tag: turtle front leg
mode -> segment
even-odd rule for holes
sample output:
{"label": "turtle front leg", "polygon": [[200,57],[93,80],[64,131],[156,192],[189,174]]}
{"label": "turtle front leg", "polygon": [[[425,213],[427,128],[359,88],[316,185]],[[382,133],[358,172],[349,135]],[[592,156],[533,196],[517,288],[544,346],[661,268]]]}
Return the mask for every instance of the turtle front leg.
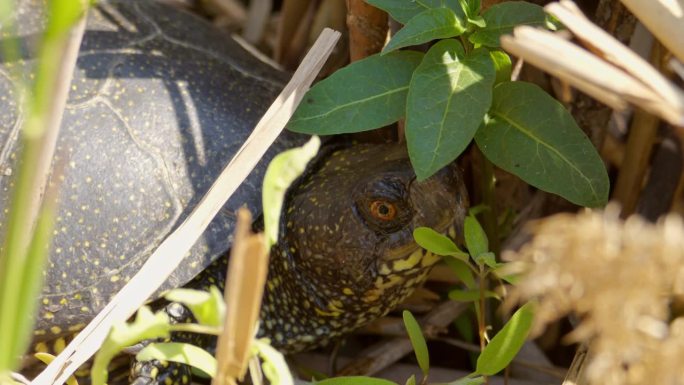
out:
{"label": "turtle front leg", "polygon": [[[133,356],[130,367],[129,383],[133,385],[185,385],[190,383],[192,379],[191,368],[187,365],[172,362],[156,360],[144,361],[139,361]],[[182,333],[176,332],[171,334],[171,338],[162,342],[185,342],[213,350],[215,346],[215,338],[200,335],[192,333]],[[165,306],[163,311],[167,313],[172,323],[186,323],[196,321],[188,308],[179,303],[173,302]],[[154,341],[144,341],[137,350]]]}

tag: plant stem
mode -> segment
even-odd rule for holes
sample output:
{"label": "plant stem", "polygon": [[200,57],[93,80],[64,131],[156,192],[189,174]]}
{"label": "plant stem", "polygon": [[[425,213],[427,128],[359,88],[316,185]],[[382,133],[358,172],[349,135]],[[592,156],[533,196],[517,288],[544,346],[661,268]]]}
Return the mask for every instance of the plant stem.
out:
{"label": "plant stem", "polygon": [[473,150],[473,172],[476,178],[475,185],[475,192],[476,202],[485,206],[490,209],[481,211],[482,225],[484,230],[488,238],[490,251],[497,255],[500,253],[500,243],[498,231],[498,212],[496,203],[495,188],[494,166],[482,153],[476,146]]}
{"label": "plant stem", "polygon": [[[479,305],[478,326],[480,344],[480,348],[481,352],[484,351],[486,344],[486,320],[485,313],[486,315],[485,306],[485,293],[487,289],[486,280],[486,273],[484,265],[479,265]],[[484,378],[485,384],[488,384],[488,379],[485,375]]]}

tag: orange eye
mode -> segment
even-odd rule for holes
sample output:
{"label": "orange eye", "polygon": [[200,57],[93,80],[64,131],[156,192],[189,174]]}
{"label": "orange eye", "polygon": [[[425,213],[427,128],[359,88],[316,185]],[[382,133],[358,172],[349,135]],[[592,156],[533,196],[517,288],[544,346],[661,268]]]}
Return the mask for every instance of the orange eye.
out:
{"label": "orange eye", "polygon": [[376,200],[371,203],[370,207],[370,211],[373,216],[378,219],[389,221],[394,219],[396,215],[396,210],[395,206],[391,203],[384,201],[380,200]]}

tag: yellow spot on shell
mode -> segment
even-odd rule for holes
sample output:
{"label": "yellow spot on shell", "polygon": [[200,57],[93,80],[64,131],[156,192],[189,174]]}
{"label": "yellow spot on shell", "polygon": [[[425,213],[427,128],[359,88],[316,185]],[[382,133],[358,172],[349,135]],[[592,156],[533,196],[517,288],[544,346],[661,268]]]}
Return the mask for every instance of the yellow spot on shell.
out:
{"label": "yellow spot on shell", "polygon": [[50,329],[50,331],[54,334],[58,334],[62,332],[62,329],[60,327],[56,326],[52,326]]}
{"label": "yellow spot on shell", "polygon": [[113,275],[110,279],[111,282],[115,282],[119,281],[120,277],[117,275]]}
{"label": "yellow spot on shell", "polygon": [[50,312],[45,312],[47,313],[44,313],[43,317],[48,320],[52,319],[54,318],[54,314]]}
{"label": "yellow spot on shell", "polygon": [[346,286],[343,290],[343,294],[348,295],[353,295],[354,293],[352,289],[347,287]]}

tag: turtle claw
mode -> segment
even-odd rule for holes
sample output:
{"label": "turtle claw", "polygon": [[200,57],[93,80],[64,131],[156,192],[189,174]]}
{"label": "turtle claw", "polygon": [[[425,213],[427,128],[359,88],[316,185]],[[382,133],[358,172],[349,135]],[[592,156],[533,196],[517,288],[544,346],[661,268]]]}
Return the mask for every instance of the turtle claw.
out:
{"label": "turtle claw", "polygon": [[186,365],[171,362],[155,360],[149,361],[137,361],[132,364],[129,379],[130,385],[185,385],[189,384],[191,377],[190,367]]}

